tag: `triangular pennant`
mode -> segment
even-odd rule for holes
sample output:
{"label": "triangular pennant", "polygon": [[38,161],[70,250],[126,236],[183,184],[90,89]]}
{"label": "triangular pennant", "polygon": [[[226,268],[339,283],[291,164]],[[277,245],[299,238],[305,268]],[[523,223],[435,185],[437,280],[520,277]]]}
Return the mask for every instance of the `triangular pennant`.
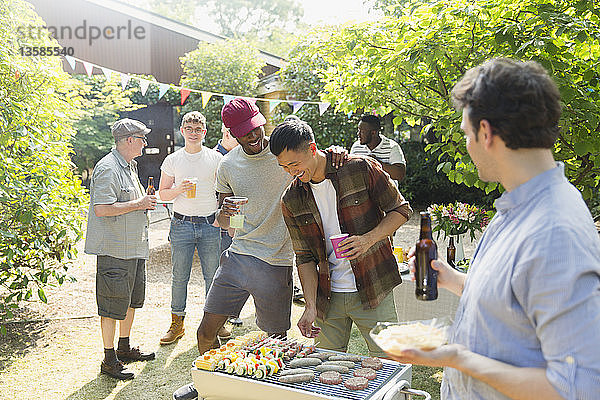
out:
{"label": "triangular pennant", "polygon": [[76,61],[74,57],[66,55],[65,58],[67,62],[68,62],[71,67],[71,68],[74,72],[75,69]]}
{"label": "triangular pennant", "polygon": [[209,92],[202,91],[201,93],[202,101],[202,107],[205,108],[213,93]]}
{"label": "triangular pennant", "polygon": [[235,98],[234,96],[227,95],[223,95],[223,100],[224,104],[227,104]]}
{"label": "triangular pennant", "polygon": [[180,90],[181,96],[181,104],[182,106],[185,102],[187,98],[191,92],[191,90],[185,88],[181,88]]}
{"label": "triangular pennant", "polygon": [[270,100],[268,101],[269,105],[269,113],[273,111],[282,101],[280,100]]}
{"label": "triangular pennant", "polygon": [[130,76],[127,74],[121,73],[121,80],[122,90],[125,90],[130,79]]}
{"label": "triangular pennant", "polygon": [[292,114],[293,113],[294,114],[301,109],[301,108],[305,103],[306,102],[298,101],[296,102],[292,102],[293,110]]}
{"label": "triangular pennant", "polygon": [[88,62],[84,61],[82,61],[84,68],[89,78],[90,77],[91,77],[93,70],[94,65]]}
{"label": "triangular pennant", "polygon": [[139,82],[140,87],[140,91],[143,96],[145,96],[146,93],[150,83],[150,81],[144,79],[140,79]]}
{"label": "triangular pennant", "polygon": [[162,83],[159,83],[159,94],[158,99],[160,100],[161,97],[169,90],[170,86],[170,85]]}
{"label": "triangular pennant", "polygon": [[110,81],[112,76],[113,71],[111,69],[104,67],[101,68],[101,69],[107,80]]}
{"label": "triangular pennant", "polygon": [[330,103],[324,102],[318,104],[319,110],[319,114],[322,116],[325,111],[330,107]]}

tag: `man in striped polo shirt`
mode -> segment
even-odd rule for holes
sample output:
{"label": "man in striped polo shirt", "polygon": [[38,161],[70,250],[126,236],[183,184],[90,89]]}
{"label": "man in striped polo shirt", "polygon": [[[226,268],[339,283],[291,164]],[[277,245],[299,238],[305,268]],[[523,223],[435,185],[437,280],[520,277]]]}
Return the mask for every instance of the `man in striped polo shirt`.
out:
{"label": "man in striped polo shirt", "polygon": [[351,147],[350,154],[369,156],[375,159],[381,163],[384,171],[388,173],[393,180],[399,182],[405,177],[406,169],[406,163],[404,155],[398,143],[390,139],[379,133],[381,128],[381,122],[379,117],[374,115],[363,115],[358,125],[358,133],[357,131],[358,140]]}

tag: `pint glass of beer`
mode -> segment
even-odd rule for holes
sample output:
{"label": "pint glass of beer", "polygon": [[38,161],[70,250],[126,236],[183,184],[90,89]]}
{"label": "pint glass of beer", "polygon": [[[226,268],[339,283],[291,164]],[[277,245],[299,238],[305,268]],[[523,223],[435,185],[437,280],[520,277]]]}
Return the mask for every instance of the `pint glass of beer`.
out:
{"label": "pint glass of beer", "polygon": [[196,192],[198,179],[194,177],[189,177],[184,179],[192,183],[192,188],[189,189],[186,193],[186,197],[189,198],[195,198],[196,196]]}

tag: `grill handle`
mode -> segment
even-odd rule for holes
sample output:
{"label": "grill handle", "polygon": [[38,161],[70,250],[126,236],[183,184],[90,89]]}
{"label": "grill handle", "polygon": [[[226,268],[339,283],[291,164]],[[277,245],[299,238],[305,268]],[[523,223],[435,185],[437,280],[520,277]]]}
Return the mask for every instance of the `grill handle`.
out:
{"label": "grill handle", "polygon": [[405,380],[401,380],[393,387],[386,393],[382,400],[391,400],[397,393],[408,394],[409,396],[416,395],[425,397],[425,400],[431,400],[431,396],[428,392],[414,389],[410,389],[410,384]]}

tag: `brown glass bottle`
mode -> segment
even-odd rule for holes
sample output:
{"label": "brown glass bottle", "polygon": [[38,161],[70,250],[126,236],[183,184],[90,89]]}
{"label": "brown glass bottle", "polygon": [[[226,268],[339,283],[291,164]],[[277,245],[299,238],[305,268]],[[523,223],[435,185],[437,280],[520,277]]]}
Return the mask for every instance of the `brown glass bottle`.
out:
{"label": "brown glass bottle", "polygon": [[154,186],[153,177],[149,177],[148,179],[148,183],[147,187],[146,192],[148,195],[154,195],[156,191]]}
{"label": "brown glass bottle", "polygon": [[437,259],[437,246],[432,237],[431,220],[431,215],[427,212],[421,212],[421,224],[420,237],[416,245],[415,275],[416,285],[416,299],[421,300],[428,301],[437,299],[438,295],[437,286],[437,272],[431,266],[431,261]]}
{"label": "brown glass bottle", "polygon": [[456,267],[455,261],[456,255],[456,248],[454,244],[454,238],[450,235],[449,242],[447,249],[447,260],[448,264],[454,268]]}

